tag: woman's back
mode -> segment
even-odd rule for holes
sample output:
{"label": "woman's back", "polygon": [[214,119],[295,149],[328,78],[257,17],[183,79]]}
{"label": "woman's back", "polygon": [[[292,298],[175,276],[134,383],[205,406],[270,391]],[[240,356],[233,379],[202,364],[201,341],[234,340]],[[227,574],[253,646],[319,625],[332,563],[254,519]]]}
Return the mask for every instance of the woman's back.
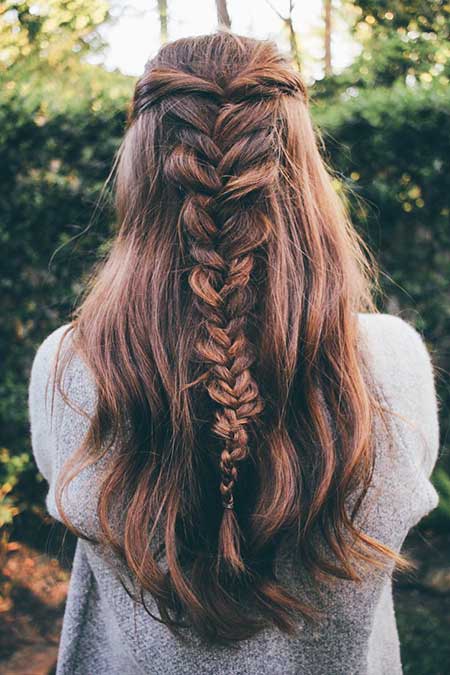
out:
{"label": "woman's back", "polygon": [[[58,674],[154,673],[275,674],[329,675],[343,673],[390,675],[401,672],[398,641],[391,595],[391,564],[386,569],[368,568],[361,581],[334,578],[313,582],[287,545],[280,543],[275,565],[277,579],[297,597],[304,598],[319,610],[314,621],[299,618],[294,635],[268,626],[252,637],[230,646],[206,644],[191,628],[181,628],[179,636],[151,617],[142,604],[136,603],[121,583],[132,584],[126,566],[109,547],[82,540],[78,541],[59,655]],[[356,518],[361,530],[394,552],[399,552],[407,533],[437,502],[437,495],[429,480],[438,452],[437,408],[430,360],[420,336],[402,320],[387,315],[361,314],[358,318],[359,344],[380,402],[388,414],[380,413],[374,420],[374,467],[370,485]],[[39,467],[50,486],[47,504],[53,517],[62,518],[54,499],[60,467],[78,450],[89,427],[89,416],[95,409],[97,394],[92,374],[79,356],[72,357],[64,374],[63,386],[71,405],[51,386],[58,347],[65,332],[64,326],[46,339],[35,358],[30,387],[30,410],[33,447]],[[82,469],[69,485],[63,501],[66,518],[85,536],[99,539],[97,502],[101,471],[116,451],[114,447],[97,463]],[[157,605],[149,593],[144,593],[148,612],[158,615]],[[62,351],[70,352],[71,335],[63,341]]]}

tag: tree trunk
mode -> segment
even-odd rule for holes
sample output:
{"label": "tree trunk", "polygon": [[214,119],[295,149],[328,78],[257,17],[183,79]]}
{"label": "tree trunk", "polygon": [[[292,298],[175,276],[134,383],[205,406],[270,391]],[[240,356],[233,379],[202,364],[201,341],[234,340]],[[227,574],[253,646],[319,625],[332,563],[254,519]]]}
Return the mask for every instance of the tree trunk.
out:
{"label": "tree trunk", "polygon": [[324,43],[324,70],[326,76],[332,76],[332,55],[331,50],[332,28],[332,0],[324,0],[324,14],[325,20]]}
{"label": "tree trunk", "polygon": [[231,21],[227,5],[227,0],[216,0],[217,15],[218,29],[221,30],[227,30],[231,29]]}
{"label": "tree trunk", "polygon": [[293,20],[294,0],[290,0],[289,5],[289,12],[287,16],[283,16],[272,4],[270,0],[265,0],[271,9],[275,12],[282,22],[284,27],[288,32],[291,56],[293,62],[299,71],[301,70],[301,53]]}
{"label": "tree trunk", "polygon": [[160,40],[161,44],[167,43],[168,37],[168,13],[167,0],[158,0],[158,7],[160,26]]}
{"label": "tree trunk", "polygon": [[301,70],[301,60],[299,47],[297,37],[294,26],[291,13],[285,20],[285,24],[289,33],[290,48],[292,59],[296,66],[299,71]]}

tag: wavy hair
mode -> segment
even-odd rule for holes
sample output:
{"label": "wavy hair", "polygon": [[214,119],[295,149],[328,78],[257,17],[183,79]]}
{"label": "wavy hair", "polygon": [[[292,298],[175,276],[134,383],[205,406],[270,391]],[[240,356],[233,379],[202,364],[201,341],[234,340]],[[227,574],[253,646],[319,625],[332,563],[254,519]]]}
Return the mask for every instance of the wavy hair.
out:
{"label": "wavy hair", "polygon": [[133,579],[156,600],[161,619],[173,630],[186,624],[211,641],[235,641],[249,637],[268,624],[294,631],[297,616],[314,616],[314,607],[293,595],[277,578],[275,564],[281,542],[287,540],[311,579],[334,577],[358,580],[360,564],[379,565],[396,555],[357,527],[355,519],[371,479],[374,461],[373,430],[375,402],[358,345],[357,313],[371,307],[370,277],[358,237],[349,223],[321,156],[309,113],[306,87],[301,77],[270,44],[220,32],[210,36],[179,40],[163,47],[137,83],[116,168],[117,235],[73,321],[73,346],[91,369],[97,388],[97,404],[85,439],[57,492],[61,512],[63,491],[84,462],[96,462],[110,452],[102,478],[97,509],[103,540],[122,557]]}

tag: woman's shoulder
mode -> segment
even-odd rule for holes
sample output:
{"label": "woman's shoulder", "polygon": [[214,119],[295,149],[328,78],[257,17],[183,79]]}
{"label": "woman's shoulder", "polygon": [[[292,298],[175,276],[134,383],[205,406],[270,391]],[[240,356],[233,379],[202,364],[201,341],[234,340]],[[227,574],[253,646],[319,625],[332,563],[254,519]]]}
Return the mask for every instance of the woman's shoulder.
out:
{"label": "woman's shoulder", "polygon": [[71,341],[72,324],[68,323],[58,327],[49,334],[45,338],[39,345],[36,351],[32,364],[31,375],[32,379],[38,378],[49,373],[58,355],[62,348],[66,348]]}
{"label": "woman's shoulder", "polygon": [[36,412],[43,413],[48,408],[49,390],[53,387],[54,379],[55,369],[58,358],[66,349],[70,340],[71,324],[64,324],[48,335],[39,346],[34,356],[31,368],[29,387],[29,406],[31,415]]}
{"label": "woman's shoulder", "polygon": [[73,325],[69,323],[61,326],[50,333],[42,342],[37,349],[32,363],[29,386],[29,406],[31,416],[38,414],[47,414],[50,400],[54,400],[55,390],[54,386],[57,369],[61,364],[65,363],[62,381],[63,389],[66,390],[77,371],[85,369],[79,358],[73,352]]}
{"label": "woman's shoulder", "polygon": [[435,374],[430,353],[424,339],[414,327],[400,317],[387,314],[359,314],[360,334],[367,363],[376,385],[389,409],[394,412],[398,430],[403,434],[413,434],[421,439],[420,445],[426,452],[420,452],[421,465],[429,476],[437,458],[439,442],[438,405],[435,386]]}
{"label": "woman's shoulder", "polygon": [[46,337],[38,347],[32,363],[30,379],[30,395],[36,390],[39,394],[45,386],[46,389],[49,382],[52,382],[56,371],[57,364],[64,364],[62,383],[64,390],[79,374],[82,380],[86,379],[90,379],[89,372],[84,362],[74,349],[73,336],[74,326],[70,322],[57,328]]}
{"label": "woman's shoulder", "polygon": [[358,314],[359,327],[361,331],[372,347],[378,347],[378,351],[389,353],[398,349],[406,350],[405,355],[409,354],[414,355],[418,352],[422,353],[427,352],[423,338],[417,330],[409,323],[400,317],[393,314],[383,314],[374,313],[370,314]]}
{"label": "woman's shoulder", "polygon": [[30,427],[33,450],[41,473],[50,481],[52,475],[59,434],[63,420],[72,426],[74,431],[82,427],[85,415],[92,412],[95,402],[95,387],[89,370],[73,348],[73,324],[64,324],[48,335],[38,347],[32,364],[28,392],[28,400]]}
{"label": "woman's shoulder", "polygon": [[369,360],[375,371],[375,375],[382,376],[383,382],[392,382],[403,387],[415,385],[419,381],[425,382],[433,379],[433,368],[430,354],[423,338],[413,326],[400,317],[388,314],[372,314],[358,314],[360,336]]}

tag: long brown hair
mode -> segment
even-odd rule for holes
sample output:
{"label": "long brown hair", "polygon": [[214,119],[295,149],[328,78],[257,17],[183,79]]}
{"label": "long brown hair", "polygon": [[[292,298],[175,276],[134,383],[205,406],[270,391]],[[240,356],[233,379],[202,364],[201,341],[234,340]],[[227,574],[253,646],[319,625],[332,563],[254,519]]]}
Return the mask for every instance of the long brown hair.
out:
{"label": "long brown hair", "polygon": [[[373,426],[375,404],[358,345],[357,312],[371,307],[369,278],[358,238],[350,225],[320,155],[310,117],[304,81],[271,44],[223,33],[178,41],[163,47],[137,83],[116,168],[118,235],[94,279],[73,323],[73,345],[92,371],[98,390],[97,406],[84,442],[73,462],[94,461],[112,451],[100,488],[98,513],[103,539],[121,555],[138,586],[155,598],[162,620],[174,629],[186,622],[209,640],[239,640],[250,636],[267,624],[292,631],[296,614],[310,615],[311,606],[288,591],[277,579],[274,565],[281,540],[289,540],[304,570],[314,579],[332,576],[356,580],[360,561],[379,564],[382,557],[396,556],[357,527],[354,520],[369,484],[374,463]],[[60,509],[63,490],[73,475],[73,470],[58,487]],[[114,527],[119,515],[124,528]]]}

